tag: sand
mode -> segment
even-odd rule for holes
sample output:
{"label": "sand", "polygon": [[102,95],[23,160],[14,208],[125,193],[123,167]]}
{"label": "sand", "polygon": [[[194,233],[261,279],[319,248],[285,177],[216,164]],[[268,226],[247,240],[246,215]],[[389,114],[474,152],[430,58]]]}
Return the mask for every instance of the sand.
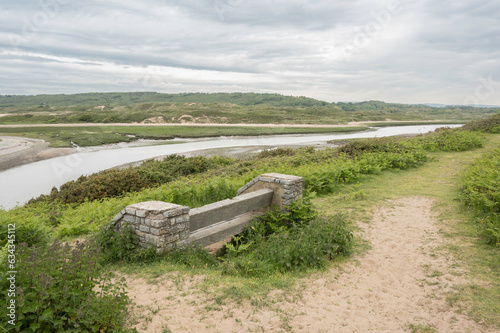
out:
{"label": "sand", "polygon": [[[271,307],[256,308],[247,303],[222,305],[218,310],[208,310],[203,307],[208,304],[204,293],[198,290],[197,283],[202,277],[185,278],[173,273],[167,274],[156,279],[156,284],[149,284],[143,279],[128,278],[129,293],[135,303],[134,311],[138,312],[136,329],[140,332],[354,332],[411,332],[413,328],[432,328],[437,332],[496,332],[473,321],[448,304],[445,297],[458,286],[468,283],[464,269],[443,247],[447,241],[439,233],[439,226],[432,212],[433,201],[427,198],[408,197],[388,202],[374,213],[371,223],[360,223],[359,236],[368,241],[372,247],[363,255],[354,256],[349,262],[300,282],[300,296],[294,300],[282,300]],[[271,297],[277,299],[280,292],[275,292]]]}
{"label": "sand", "polygon": [[70,148],[49,148],[49,143],[42,140],[17,137],[0,136],[0,171],[4,170],[25,164],[64,155],[70,154],[74,152],[74,149]]}

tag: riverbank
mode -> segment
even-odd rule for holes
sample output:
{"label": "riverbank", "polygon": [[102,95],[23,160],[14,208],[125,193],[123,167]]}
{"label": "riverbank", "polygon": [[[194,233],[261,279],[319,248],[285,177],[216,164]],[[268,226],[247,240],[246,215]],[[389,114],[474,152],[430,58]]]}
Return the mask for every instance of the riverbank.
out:
{"label": "riverbank", "polygon": [[136,127],[161,126],[171,126],[222,127],[252,127],[275,128],[336,128],[349,127],[370,126],[371,124],[375,124],[379,126],[408,125],[441,124],[449,124],[451,121],[441,120],[411,121],[400,121],[388,119],[385,121],[367,121],[351,122],[343,124],[290,124],[246,123],[217,123],[213,122],[207,123],[183,122],[179,123],[163,122],[143,122],[139,123],[135,122],[127,123],[63,123],[18,124],[0,125],[0,128],[11,128],[34,127],[103,127],[112,126],[125,127],[129,126]]}
{"label": "riverbank", "polygon": [[74,152],[74,148],[53,148],[49,147],[49,143],[43,140],[31,139],[16,137],[0,137],[0,171],[6,170],[18,166],[55,157],[67,155]]}
{"label": "riverbank", "polygon": [[[21,165],[55,157],[67,155],[76,151],[69,147],[69,139],[64,140],[61,138],[70,138],[81,146],[94,145],[98,147],[105,143],[131,142],[142,137],[159,140],[177,137],[197,137],[197,138],[218,136],[251,135],[316,134],[315,128],[321,133],[355,132],[368,129],[369,122],[351,122],[343,125],[284,124],[218,124],[214,123],[208,124],[197,123],[181,124],[154,124],[128,123],[106,124],[99,123],[91,124],[48,124],[0,125],[0,171],[6,170]],[[235,154],[239,156],[246,153],[247,149],[239,149],[231,151],[224,147],[229,155]],[[262,146],[258,148],[254,148],[250,151],[273,148],[270,146]],[[203,150],[200,154],[212,156],[211,150]],[[414,122],[398,122],[398,125],[414,125]],[[91,128],[110,129],[104,132],[101,130],[94,132]],[[138,132],[126,130],[127,128],[142,129]],[[74,133],[74,128],[79,128],[81,133]],[[46,132],[52,128],[58,132]],[[36,135],[41,139],[32,139]],[[2,128],[5,136],[1,136]],[[219,148],[215,153],[220,154]],[[434,122],[421,122],[429,124]],[[67,132],[62,128],[68,128]],[[167,125],[170,129],[165,128]],[[217,128],[221,128],[220,132]]]}

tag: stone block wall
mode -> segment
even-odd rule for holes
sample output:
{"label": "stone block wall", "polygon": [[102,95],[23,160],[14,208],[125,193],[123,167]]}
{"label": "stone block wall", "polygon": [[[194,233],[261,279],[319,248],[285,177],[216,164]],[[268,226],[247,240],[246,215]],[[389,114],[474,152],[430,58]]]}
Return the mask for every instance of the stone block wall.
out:
{"label": "stone block wall", "polygon": [[112,222],[117,229],[120,229],[127,225],[131,226],[136,232],[140,245],[148,247],[156,247],[159,252],[173,249],[177,247],[184,247],[189,244],[189,207],[158,201],[149,201],[130,205],[128,206],[115,216]]}

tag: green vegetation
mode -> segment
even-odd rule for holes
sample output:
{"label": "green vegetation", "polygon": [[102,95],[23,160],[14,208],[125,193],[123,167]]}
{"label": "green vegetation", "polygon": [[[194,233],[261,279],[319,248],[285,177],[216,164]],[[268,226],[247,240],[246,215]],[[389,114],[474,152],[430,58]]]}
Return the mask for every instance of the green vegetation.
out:
{"label": "green vegetation", "polygon": [[496,148],[489,151],[477,160],[465,170],[461,180],[462,189],[461,194],[462,201],[476,213],[478,222],[481,227],[481,233],[488,243],[493,244],[500,245],[500,148]]}
{"label": "green vegetation", "polygon": [[93,201],[106,198],[117,197],[126,193],[139,191],[145,188],[152,187],[171,182],[175,180],[188,175],[201,173],[219,166],[231,164],[233,160],[222,157],[217,157],[207,158],[200,156],[187,158],[182,156],[174,155],[170,155],[161,161],[151,160],[146,161],[136,168],[112,169],[107,170],[87,176],[81,176],[75,181],[71,181],[64,184],[58,189],[54,187],[49,195],[43,195],[36,199],[31,200],[30,203],[46,201],[51,202],[60,202],[64,204],[77,203],[82,203],[86,201]]}
{"label": "green vegetation", "polygon": [[363,126],[355,127],[315,128],[309,128],[243,127],[190,126],[74,126],[70,127],[22,127],[10,128],[0,127],[0,135],[25,137],[42,139],[49,142],[51,147],[72,147],[71,141],[80,146],[93,146],[123,142],[131,142],[140,139],[144,139],[165,140],[177,138],[192,138],[226,136],[280,135],[281,134],[304,134],[327,133],[352,132],[365,130],[368,128]]}
{"label": "green vegetation", "polygon": [[233,237],[233,241],[222,249],[223,274],[248,277],[268,276],[273,274],[290,272],[313,268],[324,268],[327,260],[331,260],[341,255],[347,255],[350,251],[353,235],[346,226],[344,219],[340,216],[325,218],[318,218],[316,213],[311,207],[309,200],[305,198],[304,202],[294,202],[286,212],[272,210],[264,215],[253,220],[251,224],[245,229],[241,235]]}
{"label": "green vegetation", "polygon": [[372,123],[372,122],[365,123],[365,125],[372,127],[380,127],[401,126],[410,126],[429,125],[438,124],[436,125],[443,124],[462,124],[465,122],[456,120],[444,121],[436,120],[434,121],[415,121],[393,122],[389,121],[383,122],[376,122]]}
{"label": "green vegetation", "polygon": [[[4,305],[0,310],[2,332],[8,327],[10,332],[119,332],[126,331],[125,327],[127,305],[129,301],[124,291],[124,284],[120,281],[112,281],[110,274],[103,274],[98,264],[99,255],[98,248],[91,242],[85,244],[77,243],[73,248],[55,241],[52,245],[45,247],[29,246],[25,243],[18,245],[15,251],[16,264],[15,287],[15,317],[10,317],[6,301],[10,283],[6,260],[2,260],[2,269],[0,273],[0,287],[2,291],[1,297]],[[16,325],[5,325],[6,318],[12,321]]]}
{"label": "green vegetation", "polygon": [[301,271],[313,268],[324,268],[328,260],[333,260],[339,256],[348,254],[351,246],[352,234],[340,215],[333,218],[318,218],[317,213],[311,206],[310,200],[294,202],[287,212],[272,210],[260,217],[254,219],[241,235],[233,237],[233,241],[225,246],[217,255],[217,260],[213,257],[208,256],[204,250],[195,248],[176,250],[175,254],[157,255],[155,250],[145,249],[138,246],[135,237],[135,232],[130,228],[126,228],[118,232],[108,228],[102,228],[97,235],[97,239],[103,250],[103,256],[104,262],[158,262],[183,263],[191,266],[196,265],[200,268],[209,266],[220,271],[224,275],[247,277],[267,277],[273,275]]}
{"label": "green vegetation", "polygon": [[479,131],[499,134],[500,132],[500,114],[496,114],[492,116],[490,116],[490,117],[478,120],[467,123],[464,127],[464,129],[472,131]]}
{"label": "green vegetation", "polygon": [[[389,169],[407,169],[421,165],[428,159],[424,149],[435,151],[439,150],[468,149],[481,147],[483,142],[482,134],[455,129],[442,131],[411,139],[389,138],[354,140],[339,149],[333,148],[316,151],[312,148],[290,149],[277,149],[246,160],[235,160],[220,158],[192,158],[170,157],[163,162],[148,162],[137,168],[106,171],[64,184],[59,191],[55,190],[48,196],[43,196],[25,207],[11,210],[0,216],[0,226],[24,220],[31,229],[29,234],[44,234],[44,228],[51,228],[57,237],[75,236],[97,231],[101,225],[112,219],[117,212],[131,203],[152,200],[164,201],[193,207],[197,207],[234,196],[239,188],[258,175],[268,172],[289,173],[304,177],[306,190],[322,195],[335,192],[344,185],[362,180],[364,175],[377,174]],[[181,177],[171,177],[176,172],[186,175]]]}
{"label": "green vegetation", "polygon": [[498,113],[500,109],[492,109],[451,106],[444,108],[435,108],[424,105],[411,105],[388,103],[373,101],[358,103],[329,103],[304,97],[293,97],[274,94],[236,93],[205,94],[201,93],[177,94],[162,94],[150,92],[138,92],[134,93],[98,93],[67,95],[0,96],[0,113],[8,115],[0,118],[0,124],[104,123],[158,122],[173,123],[191,122],[204,123],[241,123],[318,124],[338,124],[354,121],[384,121],[388,120],[421,121],[425,120],[463,122]]}
{"label": "green vegetation", "polygon": [[[473,215],[460,210],[458,177],[470,163],[477,159],[483,146],[492,151],[498,144],[499,136],[458,129],[444,129],[434,133],[413,138],[387,138],[351,141],[339,149],[315,150],[311,148],[270,150],[245,159],[169,157],[165,162],[149,162],[139,167],[88,176],[30,204],[0,213],[0,235],[1,257],[8,255],[7,224],[16,223],[16,243],[26,242],[27,259],[20,260],[19,264],[25,272],[35,272],[41,281],[48,276],[55,289],[47,293],[69,313],[36,312],[36,296],[26,300],[26,327],[36,323],[33,318],[37,315],[48,330],[74,329],[73,322],[94,330],[113,331],[124,323],[124,308],[128,301],[120,283],[110,284],[106,272],[113,270],[136,273],[140,270],[151,277],[170,272],[185,274],[203,273],[206,277],[203,283],[214,308],[229,300],[240,304],[244,299],[263,306],[270,289],[295,289],[298,277],[327,266],[330,260],[339,260],[362,242],[352,236],[352,220],[368,220],[370,210],[388,198],[412,195],[425,195],[436,199],[444,231],[447,236],[467,245],[448,248],[467,264],[480,285],[470,285],[450,296],[449,302],[465,301],[472,305],[470,315],[477,320],[497,327],[500,295],[499,247],[485,246],[484,242],[475,239],[478,230],[474,229]],[[304,201],[294,203],[288,212],[272,211],[257,219],[241,234],[235,237],[216,258],[202,249],[194,248],[179,250],[159,256],[153,251],[138,248],[130,229],[117,233],[104,227],[116,213],[129,204],[150,200],[160,200],[195,207],[234,196],[237,189],[258,175],[266,172],[288,173],[304,177],[306,194]],[[91,241],[82,245],[62,259],[55,254],[58,245],[52,240],[80,235],[97,240],[98,246],[94,248]],[[78,281],[92,281],[98,288],[87,288],[86,302],[63,303],[64,290],[73,291],[79,297],[79,283],[70,283],[69,273],[78,275]],[[149,181],[140,190],[125,184],[109,193],[102,191],[110,181],[132,176]],[[38,272],[29,262],[37,262],[50,255],[63,266],[54,273],[46,262]],[[86,264],[72,270],[63,268],[76,261],[71,255],[92,258],[86,262],[98,263],[90,270]],[[79,306],[86,306],[86,321],[77,320],[70,313]],[[101,311],[112,297],[119,300],[109,312]],[[411,324],[410,329],[417,331],[432,331],[430,327]],[[498,156],[485,155],[487,160],[498,161]],[[498,169],[498,164],[491,164],[492,169]],[[6,299],[6,293],[1,293],[0,298]],[[97,273],[101,279],[90,277]]]}
{"label": "green vegetation", "polygon": [[0,108],[15,107],[28,107],[36,106],[41,108],[51,106],[76,106],[103,105],[124,106],[145,103],[164,103],[168,102],[173,103],[232,103],[240,105],[256,105],[263,104],[277,106],[295,106],[299,107],[322,106],[329,104],[329,103],[305,97],[301,97],[285,96],[277,94],[241,93],[193,93],[167,94],[152,92],[131,92],[129,93],[88,93],[64,95],[66,94],[25,96],[19,95],[8,95],[0,96]]}
{"label": "green vegetation", "polygon": [[424,149],[430,151],[465,151],[476,148],[482,147],[484,142],[484,137],[475,132],[464,130],[452,130],[445,128],[441,128],[425,136],[416,137],[414,141]]}

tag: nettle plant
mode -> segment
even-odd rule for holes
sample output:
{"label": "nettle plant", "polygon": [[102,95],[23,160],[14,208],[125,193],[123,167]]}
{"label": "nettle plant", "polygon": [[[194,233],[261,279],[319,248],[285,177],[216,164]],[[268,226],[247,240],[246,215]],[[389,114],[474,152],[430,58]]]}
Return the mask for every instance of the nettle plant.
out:
{"label": "nettle plant", "polygon": [[305,199],[296,201],[285,211],[274,210],[268,211],[265,215],[255,218],[252,222],[241,234],[234,237],[231,243],[225,245],[225,248],[218,254],[223,262],[223,273],[228,275],[251,276],[267,276],[278,273],[283,273],[311,268],[323,268],[327,262],[341,255],[348,254],[351,247],[353,236],[341,215],[329,218],[320,218],[311,205],[310,198],[306,197]]}
{"label": "nettle plant", "polygon": [[[112,279],[111,275],[103,272],[99,264],[100,249],[94,242],[78,243],[73,246],[56,241],[46,248],[34,246],[29,247],[24,243],[19,245],[16,250],[17,268],[15,300],[16,304],[15,326],[9,325],[2,328],[15,332],[64,332],[68,331],[89,332],[117,332],[124,331],[126,310],[129,300],[125,292],[125,285],[122,280]],[[3,290],[7,290],[6,285],[7,281],[5,276],[1,276],[0,284]],[[6,317],[6,307],[1,307],[0,312],[2,319]],[[1,300],[6,301],[7,294],[3,291],[0,295]]]}

